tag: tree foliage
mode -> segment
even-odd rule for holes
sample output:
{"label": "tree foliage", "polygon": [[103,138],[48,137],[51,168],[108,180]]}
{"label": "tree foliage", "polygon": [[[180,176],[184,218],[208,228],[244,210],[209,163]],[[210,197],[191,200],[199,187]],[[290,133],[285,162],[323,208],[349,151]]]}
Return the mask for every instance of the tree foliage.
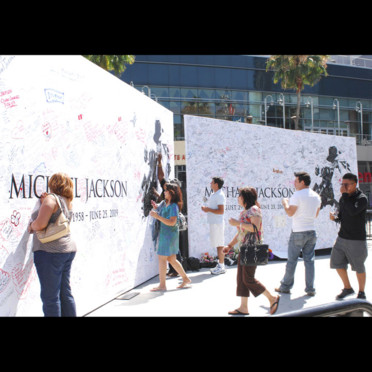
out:
{"label": "tree foliage", "polygon": [[107,71],[113,71],[116,76],[120,76],[125,70],[127,65],[133,64],[135,61],[135,55],[82,55],[87,59],[96,64]]}
{"label": "tree foliage", "polygon": [[314,86],[321,79],[322,75],[327,76],[327,67],[326,63],[329,59],[329,55],[273,55],[266,61],[266,71],[270,70],[274,71],[273,80],[276,85],[280,80],[282,89],[294,89],[297,94],[297,105],[295,121],[295,129],[299,128],[300,105],[301,93],[305,86],[306,85]]}

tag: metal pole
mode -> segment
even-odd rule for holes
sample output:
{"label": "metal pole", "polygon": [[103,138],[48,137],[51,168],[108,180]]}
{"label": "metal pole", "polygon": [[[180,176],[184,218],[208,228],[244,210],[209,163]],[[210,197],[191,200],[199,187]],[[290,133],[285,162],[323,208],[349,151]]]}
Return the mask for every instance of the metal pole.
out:
{"label": "metal pole", "polygon": [[269,97],[271,98],[271,102],[270,105],[273,105],[273,99],[271,95],[267,95],[264,100],[265,112],[265,125],[267,125],[267,109],[268,111],[267,104],[267,98]]}
{"label": "metal pole", "polygon": [[[363,134],[363,111],[362,104],[359,100],[356,104],[356,106],[355,110],[360,113],[361,117],[361,121],[360,136],[361,136],[360,143],[362,142]],[[358,108],[358,103],[361,106],[359,107]]]}
{"label": "metal pole", "polygon": [[278,99],[278,103],[283,106],[283,128],[285,128],[285,98],[283,93],[280,93],[279,97],[281,98]]}
{"label": "metal pole", "polygon": [[340,135],[340,122],[339,107],[339,101],[338,99],[334,99],[333,104],[333,108],[334,110],[337,106],[337,110],[338,124],[338,135]]}
{"label": "metal pole", "polygon": [[311,107],[311,132],[313,132],[313,99],[312,97],[308,97],[308,101],[306,103],[307,107],[310,103]]}

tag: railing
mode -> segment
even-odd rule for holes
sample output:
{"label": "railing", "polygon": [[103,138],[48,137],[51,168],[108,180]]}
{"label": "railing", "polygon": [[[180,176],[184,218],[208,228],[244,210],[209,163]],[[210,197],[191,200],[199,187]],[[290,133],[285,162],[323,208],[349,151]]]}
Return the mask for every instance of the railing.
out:
{"label": "railing", "polygon": [[273,316],[280,317],[325,317],[348,316],[363,316],[363,313],[366,312],[372,317],[372,304],[366,300],[356,299],[351,299],[332,303],[311,307],[305,309],[297,310],[280,314]]}
{"label": "railing", "polygon": [[359,57],[358,55],[331,55],[329,61],[328,59],[327,63],[353,66],[367,68],[372,68],[372,59],[368,58]]}
{"label": "railing", "polygon": [[364,135],[358,134],[350,134],[350,136],[355,137],[356,137],[356,141],[357,145],[366,146],[371,146],[372,144],[372,136],[370,135],[362,134]]}

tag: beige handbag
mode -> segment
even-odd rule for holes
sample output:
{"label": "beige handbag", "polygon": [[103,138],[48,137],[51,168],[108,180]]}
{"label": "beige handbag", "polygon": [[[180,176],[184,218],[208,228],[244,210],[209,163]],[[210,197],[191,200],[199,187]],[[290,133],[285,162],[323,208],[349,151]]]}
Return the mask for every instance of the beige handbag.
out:
{"label": "beige handbag", "polygon": [[68,219],[63,212],[58,196],[54,195],[61,210],[61,212],[57,219],[54,223],[49,223],[45,229],[36,232],[36,234],[41,243],[45,243],[56,240],[70,233],[70,225]]}

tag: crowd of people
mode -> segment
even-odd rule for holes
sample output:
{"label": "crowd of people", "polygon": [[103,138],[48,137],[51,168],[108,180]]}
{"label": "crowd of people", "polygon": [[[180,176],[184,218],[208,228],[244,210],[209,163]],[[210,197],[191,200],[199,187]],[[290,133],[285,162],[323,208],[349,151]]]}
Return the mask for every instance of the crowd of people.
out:
{"label": "crowd of people", "polygon": [[[337,210],[330,213],[330,219],[340,224],[338,236],[331,252],[330,267],[336,270],[344,286],[341,292],[335,298],[340,300],[354,293],[349,280],[347,269],[350,263],[352,271],[356,272],[359,288],[357,298],[366,299],[365,291],[366,277],[365,261],[368,253],[367,248],[365,223],[368,200],[361,190],[357,188],[358,177],[350,172],[343,175],[340,191],[342,195],[339,201]],[[298,259],[302,253],[305,269],[305,291],[308,296],[315,296],[314,278],[315,268],[314,260],[317,237],[315,222],[319,214],[321,206],[321,197],[310,188],[311,178],[307,172],[295,172],[294,186],[296,190],[290,199],[284,198],[282,202],[285,212],[292,219],[292,228],[288,243],[288,257],[284,275],[275,291],[279,293],[289,293],[294,284],[295,271]],[[262,236],[263,231],[261,211],[255,188],[251,187],[244,187],[239,190],[238,202],[244,209],[240,214],[238,219],[229,218],[229,224],[237,228],[237,233],[228,245],[224,246],[224,225],[223,212],[225,208],[225,199],[222,191],[223,179],[216,177],[211,182],[212,193],[208,206],[203,206],[202,210],[208,214],[208,221],[210,225],[210,237],[211,245],[217,249],[218,261],[217,267],[210,272],[215,275],[221,274],[225,272],[223,261],[224,255],[228,253],[236,244],[240,245],[248,239],[256,239],[253,228],[254,224]],[[270,303],[270,314],[277,312],[280,296],[274,297],[266,289],[254,276],[257,266],[242,266],[238,256],[237,283],[236,295],[242,299],[239,307],[228,313],[233,315],[248,314],[248,299],[250,292],[256,297],[262,293],[267,297]],[[218,228],[214,219],[209,218],[213,215],[219,215]]]}
{"label": "crowd of people", "polygon": [[[347,270],[349,264],[356,273],[359,287],[357,298],[365,299],[366,270],[364,264],[367,257],[365,218],[367,207],[367,198],[357,186],[357,176],[351,173],[345,173],[342,178],[341,193],[338,210],[330,213],[330,219],[340,224],[338,236],[331,252],[330,267],[336,270],[343,284],[342,292],[335,297],[339,300],[355,293],[350,283]],[[292,219],[292,228],[288,243],[288,256],[284,275],[275,291],[279,293],[289,293],[294,284],[295,271],[298,259],[302,252],[305,268],[305,291],[308,296],[315,296],[314,277],[315,267],[314,260],[317,237],[315,222],[319,214],[321,203],[319,195],[310,188],[311,178],[307,172],[296,172],[294,182],[296,190],[290,199],[284,198],[282,202],[285,213]],[[262,214],[255,187],[246,187],[239,188],[238,203],[244,209],[237,218],[230,218],[227,222],[238,230],[226,246],[225,241],[225,224],[224,217],[226,198],[223,192],[224,179],[217,177],[213,177],[210,184],[212,192],[208,201],[201,209],[206,213],[210,231],[210,242],[212,247],[216,248],[218,264],[211,271],[211,275],[219,275],[226,272],[224,261],[225,255],[236,246],[239,247],[249,239],[262,239],[263,233]],[[34,260],[41,287],[41,298],[45,316],[76,316],[76,308],[70,285],[70,275],[71,265],[76,253],[76,245],[69,233],[58,239],[42,244],[35,233],[33,239]],[[178,289],[190,288],[191,281],[179,259],[179,215],[183,207],[183,200],[180,184],[175,180],[168,182],[161,179],[162,192],[152,204],[150,216],[160,222],[157,251],[159,266],[159,285],[151,291],[166,291],[167,267],[183,279]],[[50,194],[42,194],[40,208],[33,213],[27,230],[31,233],[42,230],[63,212],[71,222],[72,213],[73,183],[66,174],[58,173],[50,177],[49,184]],[[269,302],[270,314],[275,314],[279,306],[280,295],[272,295],[263,284],[255,278],[256,266],[242,266],[238,256],[236,295],[241,298],[239,306],[227,314],[234,315],[248,315],[248,299],[251,293],[255,297],[263,294]]]}
{"label": "crowd of people", "polygon": [[[356,271],[359,287],[357,298],[366,299],[365,292],[366,273],[364,263],[367,257],[367,249],[365,225],[365,217],[367,206],[367,198],[357,187],[357,176],[351,173],[346,173],[343,177],[340,191],[342,195],[339,202],[339,210],[330,213],[330,219],[340,224],[339,234],[332,250],[330,262],[330,267],[336,270],[342,281],[344,288],[335,298],[339,300],[354,293],[348,277],[347,268],[350,263],[352,271]],[[296,172],[294,180],[295,191],[291,198],[283,198],[282,202],[285,213],[292,219],[292,227],[288,243],[288,257],[284,275],[275,291],[279,293],[289,293],[294,284],[296,266],[301,253],[304,261],[305,271],[305,291],[308,296],[314,296],[316,292],[314,285],[315,271],[315,265],[314,261],[317,238],[315,223],[321,209],[321,197],[310,188],[311,178],[307,172]],[[210,245],[216,249],[217,255],[217,264],[211,271],[211,275],[218,275],[226,272],[224,260],[229,251],[249,240],[256,239],[254,225],[258,231],[258,237],[260,241],[263,234],[262,213],[257,197],[257,190],[253,187],[243,187],[239,189],[238,203],[243,209],[237,219],[230,218],[228,223],[238,229],[229,244],[225,245],[225,225],[224,216],[226,200],[223,190],[224,180],[219,177],[213,177],[210,184],[212,192],[207,204],[201,207],[202,211],[206,213],[209,226]],[[248,315],[248,298],[251,292],[254,298],[262,294],[269,300],[270,314],[275,314],[279,305],[280,296],[272,295],[261,282],[255,278],[256,266],[247,266],[241,265],[238,255],[237,264],[237,282],[236,295],[241,299],[239,307],[227,313],[231,315]],[[176,247],[173,252],[158,251],[159,259],[160,283],[154,290],[166,290],[164,260],[170,263],[176,262],[177,271],[183,280],[179,288],[189,287],[190,281],[179,262],[175,259]],[[165,215],[156,213],[157,206],[154,202],[154,210],[150,213],[153,217],[162,221],[164,225],[163,230],[165,235],[166,227],[170,224],[177,226],[177,216],[179,209],[175,208],[171,218],[167,220]],[[172,202],[181,205],[177,201],[182,200],[182,197],[166,199],[168,204]],[[167,239],[161,241],[168,247],[172,245],[171,240]],[[179,186],[174,184],[178,191],[179,196],[181,193]]]}

